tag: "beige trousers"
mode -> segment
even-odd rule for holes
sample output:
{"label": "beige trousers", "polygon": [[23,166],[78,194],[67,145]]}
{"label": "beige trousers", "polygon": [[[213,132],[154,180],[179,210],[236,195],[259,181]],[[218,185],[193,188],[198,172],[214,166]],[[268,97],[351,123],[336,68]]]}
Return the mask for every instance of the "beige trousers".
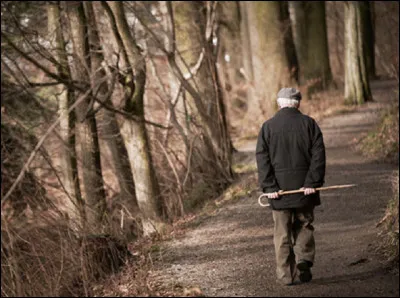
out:
{"label": "beige trousers", "polygon": [[295,279],[297,271],[296,268],[296,263],[301,260],[311,261],[313,264],[315,255],[314,227],[312,225],[314,218],[313,212],[314,206],[310,207],[295,209],[273,210],[274,230],[274,242],[277,268],[276,271],[278,280],[289,281]]}

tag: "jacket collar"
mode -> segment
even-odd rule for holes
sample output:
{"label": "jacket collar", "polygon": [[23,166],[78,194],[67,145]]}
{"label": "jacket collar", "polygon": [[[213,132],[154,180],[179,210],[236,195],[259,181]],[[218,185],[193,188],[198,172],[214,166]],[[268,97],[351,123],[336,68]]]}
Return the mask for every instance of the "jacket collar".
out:
{"label": "jacket collar", "polygon": [[286,107],[285,108],[281,108],[276,114],[278,115],[295,114],[301,114],[300,110],[296,108],[292,108]]}

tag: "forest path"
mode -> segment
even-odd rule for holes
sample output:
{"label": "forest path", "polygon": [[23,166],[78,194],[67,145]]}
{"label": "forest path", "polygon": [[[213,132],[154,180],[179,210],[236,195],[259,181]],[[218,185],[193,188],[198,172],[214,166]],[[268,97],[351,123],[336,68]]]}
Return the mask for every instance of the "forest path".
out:
{"label": "forest path", "polygon": [[[388,199],[392,196],[391,178],[394,171],[399,168],[395,165],[375,162],[359,155],[354,149],[353,140],[362,134],[371,131],[379,118],[379,110],[393,100],[393,89],[397,88],[392,83],[383,81],[372,83],[372,91],[376,102],[358,108],[352,112],[326,118],[319,123],[323,133],[327,152],[327,168],[325,186],[355,183],[357,187],[346,189],[321,192],[321,205],[315,209],[315,222],[316,257],[313,269],[313,279],[310,283],[291,286],[281,286],[275,283],[275,260],[273,242],[273,222],[271,209],[258,206],[257,198],[259,194],[258,190],[253,190],[250,195],[222,206],[214,216],[209,216],[198,225],[188,230],[184,237],[162,243],[161,256],[154,264],[152,275],[159,282],[170,287],[177,284],[187,287],[199,286],[205,296],[329,296],[336,297],[353,296],[378,297],[399,296],[398,274],[388,271],[380,256],[375,252],[378,231],[376,224],[384,214]],[[236,159],[255,166],[255,139],[240,145]]]}

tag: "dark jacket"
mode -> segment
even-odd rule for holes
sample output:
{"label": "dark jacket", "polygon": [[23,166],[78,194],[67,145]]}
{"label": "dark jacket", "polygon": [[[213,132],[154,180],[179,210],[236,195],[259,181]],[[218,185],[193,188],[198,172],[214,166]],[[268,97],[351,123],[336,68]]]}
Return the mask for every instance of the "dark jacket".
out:
{"label": "dark jacket", "polygon": [[[325,148],[321,131],[315,120],[308,116],[303,114],[297,108],[282,108],[275,115],[263,124],[258,136],[256,151],[256,156],[258,171],[259,183],[261,188],[264,193],[268,193],[283,190],[294,190],[304,187],[309,187],[313,188],[320,187],[324,184],[324,180],[326,163]],[[319,192],[314,194],[305,196],[303,193],[280,196],[279,199],[273,199],[269,200],[272,209],[300,208],[311,205],[315,206],[320,205],[320,201]]]}

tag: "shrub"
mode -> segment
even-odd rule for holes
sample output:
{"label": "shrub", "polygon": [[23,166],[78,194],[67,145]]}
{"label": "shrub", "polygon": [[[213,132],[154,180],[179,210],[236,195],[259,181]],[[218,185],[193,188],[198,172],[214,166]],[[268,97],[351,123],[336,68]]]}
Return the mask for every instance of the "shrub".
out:
{"label": "shrub", "polygon": [[381,231],[379,232],[379,236],[382,240],[382,241],[379,247],[389,261],[393,262],[398,265],[399,257],[399,185],[398,183],[399,175],[398,171],[393,178],[393,188],[394,192],[393,196],[390,200],[386,209],[385,215],[382,219],[377,225],[381,227]]}
{"label": "shrub", "polygon": [[382,114],[380,123],[374,131],[369,133],[365,138],[361,140],[359,147],[364,155],[374,158],[381,161],[388,162],[398,163],[399,145],[399,107],[398,103],[395,105],[393,105],[389,108],[384,110]]}

